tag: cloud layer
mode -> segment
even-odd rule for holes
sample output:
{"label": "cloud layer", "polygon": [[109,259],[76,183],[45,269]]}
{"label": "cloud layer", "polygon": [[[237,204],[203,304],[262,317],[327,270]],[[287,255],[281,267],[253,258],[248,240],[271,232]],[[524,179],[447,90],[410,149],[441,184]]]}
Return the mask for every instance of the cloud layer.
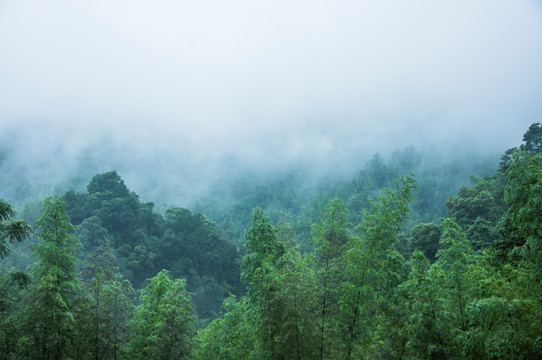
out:
{"label": "cloud layer", "polygon": [[58,167],[73,166],[82,151],[93,152],[97,143],[120,153],[107,159],[123,158],[127,151],[144,162],[175,169],[198,168],[193,174],[217,172],[215,165],[231,160],[244,166],[266,166],[271,169],[294,163],[327,164],[347,168],[357,159],[407,146],[443,146],[487,152],[498,151],[517,145],[528,126],[542,118],[542,7],[538,1],[479,0],[440,2],[425,0],[408,1],[238,1],[115,1],[67,2],[53,1],[0,1],[0,135],[4,144],[31,163],[43,164],[52,158],[71,160]]}

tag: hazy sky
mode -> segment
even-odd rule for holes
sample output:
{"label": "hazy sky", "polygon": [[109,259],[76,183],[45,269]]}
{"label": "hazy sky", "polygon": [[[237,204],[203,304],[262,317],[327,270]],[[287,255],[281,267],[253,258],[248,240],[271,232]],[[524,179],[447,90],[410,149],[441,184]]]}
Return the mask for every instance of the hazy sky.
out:
{"label": "hazy sky", "polygon": [[0,0],[0,140],[24,139],[20,132],[34,140],[24,142],[26,157],[37,159],[45,154],[62,154],[90,147],[107,132],[120,151],[126,147],[137,154],[175,154],[193,163],[220,162],[225,158],[238,157],[249,163],[306,159],[340,162],[357,152],[364,154],[426,143],[439,144],[463,138],[463,145],[475,145],[479,150],[498,151],[517,145],[530,123],[542,121],[542,2],[538,0],[427,0],[321,1],[317,0],[231,1],[131,1],[54,1]]}

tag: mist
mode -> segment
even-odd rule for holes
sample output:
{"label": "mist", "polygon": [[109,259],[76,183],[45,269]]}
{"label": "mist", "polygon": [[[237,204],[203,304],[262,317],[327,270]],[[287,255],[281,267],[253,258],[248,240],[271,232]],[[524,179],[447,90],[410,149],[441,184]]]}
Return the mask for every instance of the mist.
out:
{"label": "mist", "polygon": [[386,155],[413,144],[418,150],[460,155],[472,153],[496,158],[506,149],[518,145],[528,126],[542,118],[542,5],[537,1],[410,1],[301,1],[241,2],[204,1],[193,3],[166,1],[101,1],[69,3],[58,1],[0,1],[0,198],[25,199],[65,191],[68,183],[83,188],[95,173],[116,169],[131,189],[146,196],[144,200],[186,205],[215,185],[249,173],[270,174],[293,169],[307,172],[308,178],[325,174],[352,174],[376,152]]}

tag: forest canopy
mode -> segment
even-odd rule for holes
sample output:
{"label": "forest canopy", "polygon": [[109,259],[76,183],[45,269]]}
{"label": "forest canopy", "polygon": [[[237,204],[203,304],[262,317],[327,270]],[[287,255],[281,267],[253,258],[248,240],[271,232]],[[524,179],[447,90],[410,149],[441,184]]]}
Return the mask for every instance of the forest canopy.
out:
{"label": "forest canopy", "polygon": [[542,142],[542,126],[536,122],[528,128],[519,147],[505,150],[498,165],[479,164],[477,172],[491,172],[482,176],[470,173],[472,165],[427,163],[428,158],[411,147],[397,152],[387,162],[377,153],[353,179],[310,188],[302,187],[295,173],[270,179],[245,178],[220,197],[218,192],[200,200],[193,210],[172,205],[159,214],[152,202],[142,202],[115,170],[94,175],[83,192],[71,191],[24,205],[20,220],[11,202],[0,200],[0,359],[489,359],[542,359]]}

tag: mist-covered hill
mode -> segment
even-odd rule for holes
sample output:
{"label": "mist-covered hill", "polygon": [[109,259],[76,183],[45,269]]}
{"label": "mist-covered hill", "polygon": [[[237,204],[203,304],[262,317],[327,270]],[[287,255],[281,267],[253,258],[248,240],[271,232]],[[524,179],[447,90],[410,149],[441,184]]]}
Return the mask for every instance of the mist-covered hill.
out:
{"label": "mist-covered hill", "polygon": [[[0,247],[1,253],[0,302],[3,339],[0,352],[6,358],[34,358],[41,353],[78,357],[84,353],[106,358],[137,358],[141,352],[188,355],[200,359],[216,358],[228,353],[227,358],[271,358],[401,357],[492,358],[537,358],[542,352],[537,344],[540,331],[540,254],[540,188],[542,128],[538,122],[530,126],[521,145],[504,151],[496,170],[491,162],[470,165],[488,176],[470,176],[471,185],[462,187],[446,199],[441,219],[439,198],[462,183],[460,174],[470,168],[464,162],[447,164],[424,163],[425,156],[410,148],[396,152],[388,162],[376,154],[351,181],[320,182],[320,189],[300,187],[295,177],[246,178],[220,201],[233,201],[233,206],[215,208],[214,216],[221,216],[226,231],[205,216],[181,207],[169,207],[163,215],[154,211],[154,203],[141,201],[114,170],[94,175],[84,191],[67,191],[63,196],[25,203],[21,214],[28,219],[38,212],[32,234],[25,221],[17,219],[11,203],[0,200]],[[260,207],[252,208],[248,225],[242,222],[247,205],[263,203],[275,221]],[[400,172],[416,169],[421,173],[419,183],[413,172],[400,176]],[[416,192],[422,194],[418,208],[414,202]],[[244,227],[242,244],[235,236]]]}
{"label": "mist-covered hill", "polygon": [[542,249],[542,127],[542,4],[535,0],[497,1],[254,1],[238,0],[205,2],[102,0],[75,2],[26,0],[0,2],[0,359],[40,359],[354,359],[542,359]]}

